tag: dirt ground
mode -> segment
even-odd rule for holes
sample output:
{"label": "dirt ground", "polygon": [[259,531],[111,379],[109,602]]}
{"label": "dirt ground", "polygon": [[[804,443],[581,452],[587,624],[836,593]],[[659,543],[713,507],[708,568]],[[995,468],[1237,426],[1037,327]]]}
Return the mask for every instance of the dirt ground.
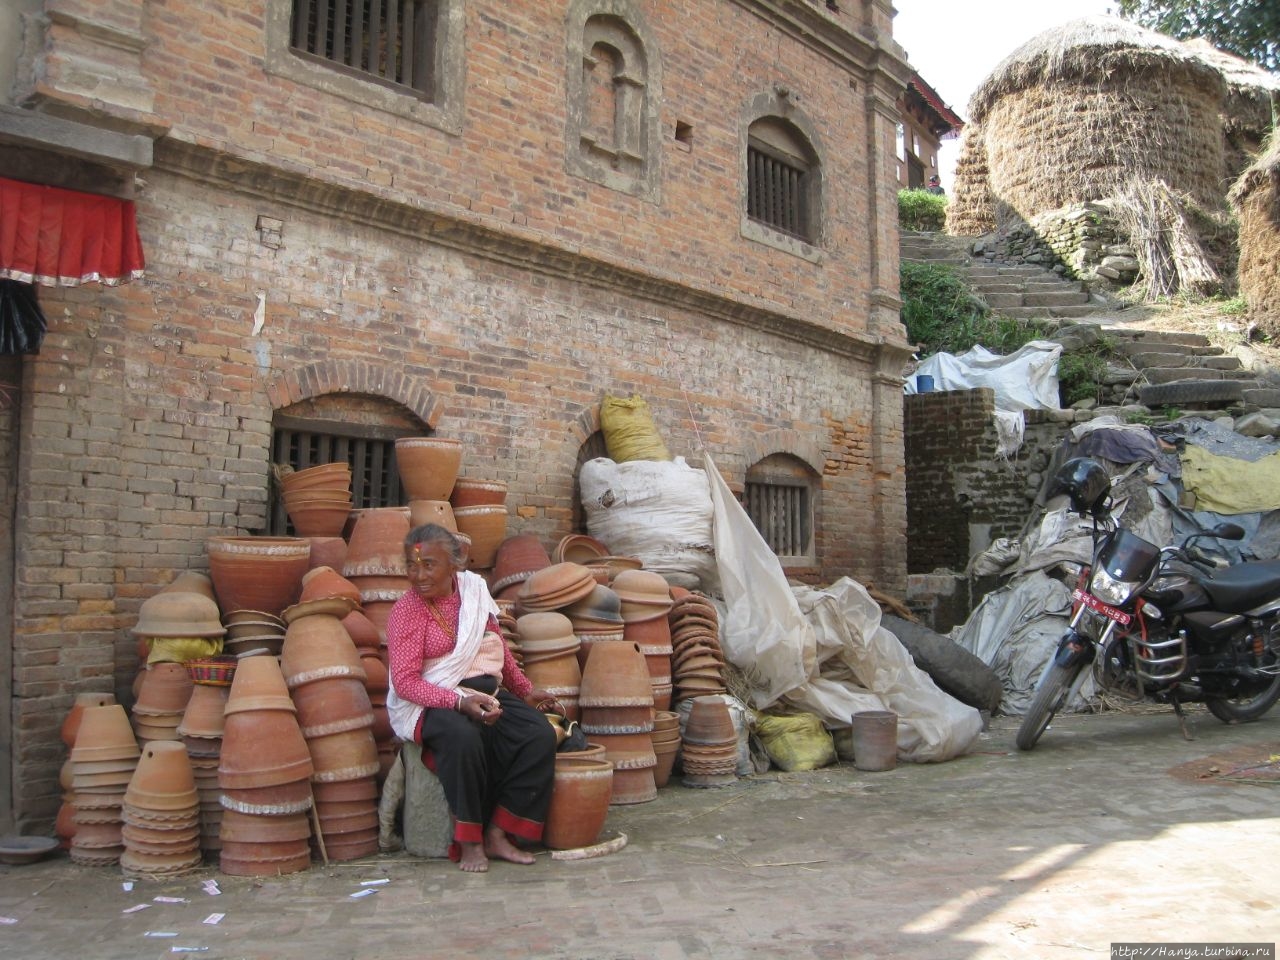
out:
{"label": "dirt ground", "polygon": [[[178,881],[137,883],[127,891],[116,868],[80,868],[63,857],[0,872],[0,957],[154,958],[190,955],[227,960],[314,960],[318,958],[551,958],[555,960],[680,960],[684,958],[927,958],[931,960],[1071,960],[1110,956],[1111,942],[1275,942],[1280,878],[1280,794],[1270,772],[1280,751],[1280,715],[1230,728],[1197,711],[1192,742],[1184,739],[1171,713],[1078,715],[1057,720],[1031,754],[1013,748],[1014,718],[997,718],[971,754],[950,762],[869,773],[845,764],[805,773],[768,772],[713,791],[670,785],[651,803],[611,808],[605,836],[627,835],[626,848],[602,858],[568,863],[541,854],[531,867],[497,863],[486,876],[464,876],[449,862],[419,860],[400,853],[261,881],[221,876],[213,865]],[[203,888],[209,879],[219,883],[216,897]]]}

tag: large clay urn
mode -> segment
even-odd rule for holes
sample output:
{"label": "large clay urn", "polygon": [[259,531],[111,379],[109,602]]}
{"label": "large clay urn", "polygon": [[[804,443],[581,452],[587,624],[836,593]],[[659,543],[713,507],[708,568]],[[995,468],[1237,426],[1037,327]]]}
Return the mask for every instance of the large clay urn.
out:
{"label": "large clay urn", "polygon": [[461,440],[431,436],[399,438],[396,442],[396,461],[401,484],[409,500],[448,500],[459,471],[463,449]]}
{"label": "large clay urn", "polygon": [[300,593],[302,576],[309,569],[311,544],[306,538],[286,537],[253,537],[227,536],[210,538],[206,545],[210,566],[210,573],[221,610],[225,613],[237,610],[258,610],[276,614],[296,602]]}
{"label": "large clay urn", "polygon": [[289,624],[281,655],[281,667],[287,686],[292,689],[313,681],[334,677],[353,677],[363,684],[366,678],[359,654],[349,634],[337,617],[328,615],[312,615],[298,618]]}
{"label": "large clay urn", "polygon": [[346,559],[341,572],[345,577],[376,576],[405,576],[404,541],[410,530],[410,518],[408,509],[403,507],[369,508],[359,512],[349,539]]}
{"label": "large clay urn", "polygon": [[548,848],[557,850],[588,846],[596,842],[605,821],[612,796],[613,766],[609,760],[559,753],[556,757],[552,796],[544,828],[543,841]]}
{"label": "large clay urn", "polygon": [[453,512],[458,532],[470,538],[469,566],[474,569],[488,569],[494,566],[498,549],[506,536],[507,510],[504,505],[479,505],[455,508]]}

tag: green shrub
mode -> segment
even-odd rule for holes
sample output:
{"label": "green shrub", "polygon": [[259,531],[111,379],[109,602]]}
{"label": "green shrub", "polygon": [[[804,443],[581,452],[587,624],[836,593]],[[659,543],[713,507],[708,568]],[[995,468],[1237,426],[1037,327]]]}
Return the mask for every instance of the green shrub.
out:
{"label": "green shrub", "polygon": [[1033,322],[989,315],[985,304],[972,293],[957,271],[945,265],[903,261],[900,268],[901,317],[909,340],[918,346],[922,357],[938,352],[962,353],[978,343],[993,352],[1003,354],[1012,353],[1028,342],[1044,335],[1042,326]]}
{"label": "green shrub", "polygon": [[905,189],[898,192],[898,207],[899,225],[901,229],[919,231],[940,231],[944,230],[947,199],[945,195],[936,195],[922,189]]}

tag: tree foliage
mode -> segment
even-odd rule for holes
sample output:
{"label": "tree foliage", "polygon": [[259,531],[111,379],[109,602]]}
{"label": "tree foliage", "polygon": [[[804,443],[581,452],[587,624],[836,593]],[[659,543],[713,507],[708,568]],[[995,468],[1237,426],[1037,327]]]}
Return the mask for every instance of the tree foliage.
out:
{"label": "tree foliage", "polygon": [[1142,25],[1182,40],[1202,37],[1219,49],[1233,53],[1270,70],[1280,69],[1280,3],[1275,0],[1118,0],[1119,15]]}

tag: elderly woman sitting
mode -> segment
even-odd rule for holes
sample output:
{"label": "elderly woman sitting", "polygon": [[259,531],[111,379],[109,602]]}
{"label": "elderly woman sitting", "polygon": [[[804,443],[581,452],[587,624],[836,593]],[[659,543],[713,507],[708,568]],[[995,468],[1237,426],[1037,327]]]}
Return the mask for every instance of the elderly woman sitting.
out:
{"label": "elderly woman sitting", "polygon": [[533,855],[517,846],[515,840],[540,841],[551,793],[556,739],[552,725],[533,705],[554,702],[554,698],[535,688],[513,659],[499,631],[496,606],[482,577],[465,570],[464,543],[444,527],[429,523],[411,530],[404,543],[410,589],[394,605],[386,627],[391,687],[386,704],[394,731],[403,739],[422,743],[424,763],[436,772],[456,822],[454,839],[461,870],[485,872],[491,857],[522,864],[533,863]]}

